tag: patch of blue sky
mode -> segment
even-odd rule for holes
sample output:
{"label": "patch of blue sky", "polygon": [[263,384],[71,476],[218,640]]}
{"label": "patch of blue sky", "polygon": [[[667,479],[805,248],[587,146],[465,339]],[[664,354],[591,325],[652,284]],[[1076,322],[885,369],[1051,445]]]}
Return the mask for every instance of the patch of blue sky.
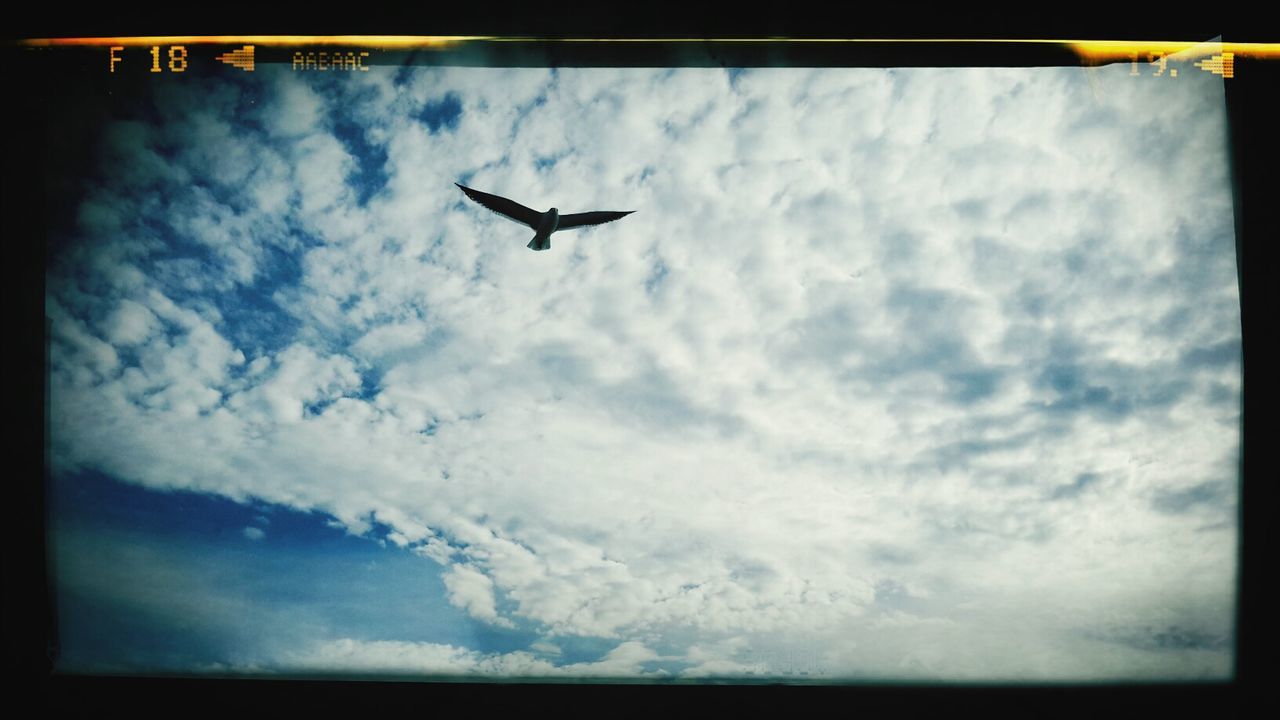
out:
{"label": "patch of blue sky", "polygon": [[308,418],[318,416],[324,413],[326,409],[332,405],[336,401],[332,398],[326,398],[313,402],[304,404],[303,408],[304,416]]}
{"label": "patch of blue sky", "polygon": [[236,286],[231,292],[216,294],[213,299],[224,321],[219,330],[235,345],[251,355],[274,352],[290,344],[301,327],[300,320],[282,307],[276,298],[276,291],[282,287],[296,285],[302,277],[302,271],[299,252],[286,250],[275,246],[264,246],[264,256],[259,261],[259,273],[252,284]]}
{"label": "patch of blue sky", "polygon": [[[121,199],[121,209],[131,215],[127,226],[121,229],[122,234],[139,239],[127,259],[136,265],[172,299],[179,302],[202,295],[210,290],[223,290],[234,283],[225,257],[219,254],[217,246],[204,241],[188,228],[175,226],[173,218],[207,214],[210,224],[219,225],[224,221],[218,213],[235,211],[217,198],[215,190],[203,186],[196,192],[203,193],[203,199],[187,194],[182,201],[167,203]],[[75,262],[62,269],[62,273],[82,290],[101,296],[111,295],[111,285],[118,279],[94,272],[94,263]],[[265,258],[264,266],[269,270],[280,266],[282,257],[276,246],[285,239],[278,233],[273,237],[268,229],[263,229],[265,242],[257,243],[267,254],[276,251],[276,256]],[[125,239],[119,236],[103,236],[92,225],[84,230],[98,248],[106,248]]]}
{"label": "patch of blue sky", "polygon": [[[299,640],[351,639],[443,643],[487,653],[525,649],[537,638],[533,633],[487,626],[447,603],[438,565],[408,550],[368,537],[355,537],[338,528],[328,515],[256,501],[242,503],[196,492],[159,492],[127,484],[97,472],[83,472],[55,479],[50,488],[62,657],[59,669],[175,670],[269,658],[275,647],[295,647]],[[195,611],[180,619],[163,608],[186,608]],[[379,523],[372,535],[385,534],[388,527]]]}
{"label": "patch of blue sky", "polygon": [[1240,402],[1240,394],[1237,389],[1221,383],[1214,382],[1209,384],[1207,391],[1207,397],[1210,402],[1217,405],[1226,406],[1238,405]]}
{"label": "patch of blue sky", "polygon": [[445,130],[452,130],[456,128],[463,111],[461,99],[456,93],[448,93],[441,98],[427,101],[417,119],[428,127],[429,132],[436,133]]}
{"label": "patch of blue sky", "polygon": [[1053,390],[1058,396],[1046,409],[1051,412],[1090,411],[1104,419],[1122,419],[1140,410],[1166,408],[1180,401],[1195,386],[1181,373],[1175,372],[1172,366],[1159,366],[1142,370],[1118,364],[1100,364],[1096,366],[1062,362],[1049,364],[1037,379],[1038,384]]}
{"label": "patch of blue sky", "polygon": [[271,244],[260,245],[261,254],[257,260],[257,273],[251,283],[230,283],[219,292],[209,292],[209,286],[223,285],[225,273],[220,260],[209,246],[181,239],[171,232],[172,240],[161,253],[152,256],[143,269],[151,279],[159,283],[162,292],[179,306],[192,308],[208,304],[216,308],[221,319],[217,330],[236,346],[243,349],[250,357],[275,351],[290,344],[301,326],[300,321],[279,304],[276,298],[278,289],[296,284],[302,276],[299,253]]}
{"label": "patch of blue sky", "polygon": [[[218,146],[208,144],[209,140],[234,144],[245,138],[252,138],[262,132],[261,116],[256,112],[270,93],[269,84],[265,77],[245,74],[232,76],[222,73],[216,76],[208,75],[196,82],[196,77],[188,75],[187,82],[158,87],[149,102],[121,105],[120,117],[145,122],[157,129],[148,139],[148,146],[167,160],[174,161],[185,153],[193,156]],[[216,116],[217,122],[228,126],[230,133],[224,136],[200,136],[201,129],[189,121],[205,112]]]}
{"label": "patch of blue sky", "polygon": [[1206,346],[1193,348],[1183,353],[1180,364],[1183,368],[1193,369],[1204,368],[1219,368],[1238,365],[1241,359],[1242,345],[1238,337]]}
{"label": "patch of blue sky", "polygon": [[197,669],[208,670],[219,661],[235,655],[246,646],[248,639],[240,628],[233,627],[209,627],[195,618],[187,622],[179,622],[176,618],[141,612],[129,601],[65,584],[57,589],[58,632],[53,667],[60,672],[114,673],[125,672],[178,672]]}
{"label": "patch of blue sky", "polygon": [[336,112],[332,116],[334,134],[343,144],[348,152],[356,161],[356,171],[348,179],[349,184],[356,190],[357,198],[360,205],[365,205],[386,186],[389,179],[387,168],[388,154],[385,146],[370,142],[364,124],[358,122],[342,109],[342,104],[334,104]]}
{"label": "patch of blue sky", "polygon": [[994,369],[979,369],[945,374],[944,376],[948,384],[948,396],[952,401],[962,405],[968,405],[992,397],[1002,382],[1004,375],[1002,371]]}
{"label": "patch of blue sky", "polygon": [[412,65],[411,58],[405,60],[405,65],[397,69],[392,80],[394,86],[398,89],[403,89],[412,81],[414,76],[420,72],[420,69]]}
{"label": "patch of blue sky", "polygon": [[652,165],[645,165],[638,175],[629,176],[628,181],[631,181],[631,178],[637,178],[634,184],[641,186],[645,185],[649,179],[655,175],[656,171],[655,167]]}
{"label": "patch of blue sky", "polygon": [[669,272],[667,265],[659,258],[654,261],[649,277],[645,279],[645,292],[651,294],[659,288],[667,276]]}
{"label": "patch of blue sky", "polygon": [[[548,95],[544,92],[538,95],[531,101],[516,107],[517,116],[512,128],[513,135],[518,135],[523,127],[535,116],[534,111],[546,104]],[[552,165],[558,157],[550,160]]]}
{"label": "patch of blue sky", "polygon": [[357,399],[364,401],[371,401],[376,397],[380,390],[383,371],[376,367],[370,367],[360,369],[361,383],[359,390],[352,395]]}
{"label": "patch of blue sky", "polygon": [[1071,483],[1055,487],[1050,495],[1050,499],[1054,500],[1071,499],[1080,496],[1087,488],[1096,484],[1102,477],[1096,473],[1082,473],[1077,475],[1076,479]]}
{"label": "patch of blue sky", "polygon": [[963,440],[947,444],[930,454],[938,467],[943,470],[954,468],[969,468],[970,461],[992,453],[1019,449],[1034,441],[1035,437],[1029,433],[1021,433],[994,440]]}
{"label": "patch of blue sky", "polygon": [[1159,512],[1166,514],[1180,514],[1202,507],[1210,507],[1224,510],[1232,508],[1236,501],[1236,478],[1208,480],[1189,488],[1181,490],[1157,490],[1151,506]]}
{"label": "patch of blue sky", "polygon": [[561,651],[553,660],[558,665],[567,665],[598,662],[619,645],[617,640],[582,636],[556,636],[549,641]]}

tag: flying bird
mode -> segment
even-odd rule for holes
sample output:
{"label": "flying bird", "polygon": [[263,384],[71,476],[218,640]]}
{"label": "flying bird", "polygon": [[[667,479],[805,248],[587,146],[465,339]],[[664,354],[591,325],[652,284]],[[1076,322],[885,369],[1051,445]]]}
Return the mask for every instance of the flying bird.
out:
{"label": "flying bird", "polygon": [[470,199],[492,211],[534,229],[536,234],[526,247],[537,252],[550,249],[550,236],[554,231],[601,224],[621,218],[635,211],[595,211],[561,215],[555,206],[546,212],[539,212],[508,199],[479,191],[455,183]]}

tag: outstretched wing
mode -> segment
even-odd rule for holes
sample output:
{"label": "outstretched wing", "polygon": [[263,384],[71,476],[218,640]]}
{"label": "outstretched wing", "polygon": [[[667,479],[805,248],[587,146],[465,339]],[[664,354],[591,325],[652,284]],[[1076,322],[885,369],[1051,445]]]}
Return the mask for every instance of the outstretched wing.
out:
{"label": "outstretched wing", "polygon": [[492,211],[536,230],[543,214],[508,199],[469,188],[455,183],[470,199]]}
{"label": "outstretched wing", "polygon": [[560,215],[557,230],[561,230],[600,224],[617,220],[635,211],[593,211],[582,213]]}

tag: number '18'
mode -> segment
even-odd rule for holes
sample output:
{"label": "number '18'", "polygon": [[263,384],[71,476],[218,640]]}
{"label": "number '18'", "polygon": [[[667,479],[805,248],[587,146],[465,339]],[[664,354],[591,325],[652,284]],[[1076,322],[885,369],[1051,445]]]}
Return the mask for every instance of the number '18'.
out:
{"label": "number '18'", "polygon": [[[184,72],[187,67],[187,52],[184,46],[173,46],[168,48],[168,67],[171,72]],[[151,47],[152,62],[150,72],[155,73],[163,72],[160,62],[160,47],[156,46]]]}

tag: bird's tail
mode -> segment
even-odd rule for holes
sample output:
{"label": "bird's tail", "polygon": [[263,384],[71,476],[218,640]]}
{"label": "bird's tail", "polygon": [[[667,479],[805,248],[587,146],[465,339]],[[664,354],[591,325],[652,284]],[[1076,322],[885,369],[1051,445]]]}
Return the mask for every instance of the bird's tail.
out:
{"label": "bird's tail", "polygon": [[535,251],[549,250],[551,246],[549,238],[540,239],[537,235],[527,244],[528,248]]}

